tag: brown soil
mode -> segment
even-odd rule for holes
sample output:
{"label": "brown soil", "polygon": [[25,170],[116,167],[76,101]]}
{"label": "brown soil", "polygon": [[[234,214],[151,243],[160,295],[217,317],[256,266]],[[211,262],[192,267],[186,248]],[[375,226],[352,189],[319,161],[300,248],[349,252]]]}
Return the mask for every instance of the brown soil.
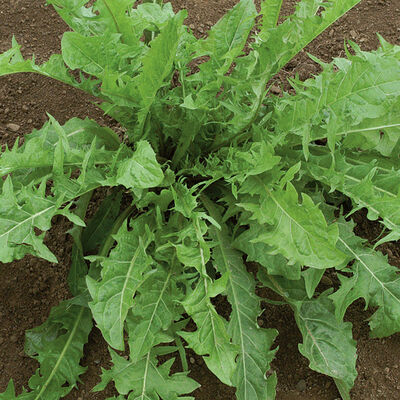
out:
{"label": "brown soil", "polygon": [[[65,233],[69,225],[61,218],[54,221],[54,227],[47,236],[47,244],[60,260],[59,264],[53,264],[31,257],[8,264],[0,264],[0,393],[4,390],[10,378],[14,379],[18,390],[25,386],[37,366],[35,361],[23,355],[24,331],[41,323],[47,318],[51,307],[69,296],[66,280],[69,263],[71,242]],[[102,112],[93,105],[91,98],[62,84],[30,74],[0,78],[0,145],[12,145],[17,137],[41,127],[46,118],[46,112],[51,114],[62,123],[73,116],[93,118],[100,123],[115,126],[113,122],[102,116]],[[278,400],[333,400],[340,397],[332,380],[307,368],[308,361],[297,352],[297,345],[301,339],[290,310],[284,307],[267,305],[260,319],[263,326],[276,328],[280,331],[277,341],[279,350],[271,368],[278,373]],[[352,306],[346,317],[353,325],[354,336],[358,343],[358,376],[352,395],[353,400],[400,399],[400,334],[381,340],[368,340],[367,312],[363,311],[363,303],[358,303]],[[363,0],[360,4],[310,45],[306,50],[327,62],[334,57],[344,55],[343,39],[353,39],[365,50],[375,49],[378,44],[376,32],[380,33],[390,42],[400,44],[400,0]],[[26,57],[34,53],[39,61],[46,60],[51,54],[60,50],[60,37],[67,27],[57,16],[51,7],[44,7],[44,0],[0,0],[0,53],[10,48],[12,33],[17,39]],[[97,382],[101,366],[106,367],[109,359],[107,348],[98,331],[94,330],[86,347],[83,365],[88,366],[88,371],[82,378],[83,382],[67,399],[95,399],[102,400],[114,394],[112,386],[105,392],[94,394],[89,392]],[[230,8],[235,4],[235,0],[174,0],[174,9],[187,8],[189,12],[188,24],[200,36]],[[203,385],[193,394],[197,400],[219,400],[234,399],[234,392],[219,382],[209,373],[202,360],[192,355],[190,359],[193,377]],[[303,52],[288,65],[281,77],[285,78],[298,73],[302,79],[318,72],[318,67]],[[360,235],[372,240],[379,234],[378,226],[367,221],[364,214],[359,213],[356,218]],[[400,247],[396,244],[388,244],[381,250],[389,255],[389,262],[400,267]],[[293,8],[296,0],[286,0],[283,12],[287,15]],[[21,126],[17,132],[10,131],[5,127],[9,122]]]}

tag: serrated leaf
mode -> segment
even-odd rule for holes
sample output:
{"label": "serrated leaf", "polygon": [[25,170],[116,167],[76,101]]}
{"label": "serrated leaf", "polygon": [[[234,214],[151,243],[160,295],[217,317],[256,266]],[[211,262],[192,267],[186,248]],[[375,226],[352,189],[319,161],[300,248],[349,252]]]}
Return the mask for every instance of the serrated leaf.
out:
{"label": "serrated leaf", "polygon": [[354,262],[346,271],[350,272],[352,276],[348,277],[342,274],[338,274],[341,284],[340,288],[330,296],[334,303],[336,308],[336,315],[338,319],[342,319],[347,309],[353,302],[359,298],[364,298],[367,306],[377,307],[377,309],[370,319],[371,337],[385,337],[400,331],[400,288],[399,284],[400,280],[398,269],[387,262],[387,257],[365,245],[364,240],[356,236],[353,232],[354,224],[350,222],[345,222],[342,217],[339,222],[340,235],[338,243],[338,247]]}
{"label": "serrated leaf", "polygon": [[87,276],[87,285],[93,300],[89,305],[97,325],[102,332],[104,338],[112,347],[120,350],[124,350],[124,340],[123,333],[125,320],[129,310],[134,304],[133,297],[137,289],[143,282],[151,264],[151,258],[145,253],[150,240],[149,233],[146,229],[146,216],[133,221],[130,231],[126,222],[122,225],[115,237],[117,244],[108,257],[102,260],[101,280],[97,282],[91,277]]}
{"label": "serrated leaf", "polygon": [[[397,49],[392,46],[369,53],[356,49],[356,54],[348,59],[336,59],[330,64],[323,64],[324,70],[320,75],[303,83],[298,81],[293,82],[297,92],[295,96],[287,96],[277,102],[275,109],[275,118],[279,131],[296,135],[290,139],[292,143],[307,145],[313,141],[327,137],[330,149],[333,151],[336,141],[343,141],[345,147],[352,148],[375,149],[388,157],[398,141],[400,129],[400,120],[398,116],[400,108],[400,75],[399,71],[400,59]],[[304,135],[308,136],[304,143]]]}
{"label": "serrated leaf", "polygon": [[331,155],[312,156],[307,164],[308,169],[314,178],[330,186],[332,190],[339,190],[350,198],[356,206],[355,210],[366,207],[368,211],[367,217],[372,221],[382,217],[382,222],[390,231],[388,237],[382,238],[378,244],[391,240],[397,240],[400,236],[400,193],[398,185],[400,174],[398,170],[381,170],[375,161],[371,160],[370,164],[364,164],[354,165],[347,160],[352,157],[350,153],[345,155],[337,151],[335,154]]}
{"label": "serrated leaf", "polygon": [[256,241],[256,239],[262,235],[264,230],[263,226],[258,224],[252,223],[249,229],[238,236],[233,243],[233,247],[241,251],[247,255],[247,261],[253,261],[260,264],[267,269],[270,275],[280,275],[291,280],[298,280],[301,276],[301,265],[298,263],[290,264],[286,258],[279,254],[273,255],[274,252],[272,247],[265,243]]}
{"label": "serrated leaf", "polygon": [[[202,356],[208,368],[224,383],[228,385],[232,385],[233,374],[236,368],[235,361],[237,354],[237,347],[231,343],[227,330],[227,323],[216,311],[210,300],[212,290],[212,283],[206,278],[201,278],[196,287],[187,297],[182,303],[186,311],[193,319],[197,326],[196,332],[179,332],[179,335],[185,339],[190,347],[198,354]],[[214,292],[213,296],[218,294]]]}
{"label": "serrated leaf", "polygon": [[128,57],[132,57],[137,51],[137,49],[121,43],[120,38],[121,34],[111,34],[100,36],[92,36],[86,37],[75,32],[67,32],[63,35],[62,42],[62,55],[65,62],[72,70],[79,69],[87,73],[101,78],[103,73],[106,70],[126,72],[129,66]]}
{"label": "serrated leaf", "polygon": [[130,355],[132,361],[137,361],[147,354],[153,347],[165,341],[171,341],[171,338],[165,340],[168,336],[166,332],[176,318],[180,316],[177,310],[176,300],[180,297],[177,289],[175,280],[173,276],[173,266],[168,272],[159,266],[156,272],[151,275],[143,284],[139,289],[130,315],[128,315],[128,323]]}
{"label": "serrated leaf", "polygon": [[10,381],[5,391],[1,393],[0,394],[0,400],[17,400],[17,398],[15,394],[15,387],[12,379]]}
{"label": "serrated leaf", "polygon": [[316,268],[328,268],[342,263],[345,258],[344,254],[335,247],[338,237],[338,227],[334,224],[328,226],[322,213],[307,194],[302,194],[303,202],[299,203],[298,194],[291,183],[287,183],[286,189],[279,189],[271,190],[259,179],[260,186],[264,192],[261,196],[261,204],[251,203],[244,203],[238,204],[253,215],[250,219],[254,219],[261,224],[265,224],[265,231],[255,241],[263,242],[274,248],[275,253],[281,253],[292,263],[296,262]]}
{"label": "serrated leaf", "polygon": [[85,79],[82,75],[80,81],[77,81],[70,73],[68,69],[65,65],[61,55],[52,55],[48,61],[41,65],[36,65],[34,60],[26,59],[25,61],[20,51],[20,47],[14,37],[12,43],[12,48],[0,55],[0,76],[24,72],[32,72],[58,80],[69,85],[83,90],[91,94],[99,95],[97,87],[99,81],[95,80]]}
{"label": "serrated leaf", "polygon": [[[241,400],[260,400],[275,399],[276,376],[264,377],[276,352],[270,350],[277,334],[274,329],[263,329],[258,326],[257,319],[261,313],[260,300],[255,294],[255,279],[247,272],[240,253],[232,248],[227,227],[223,224],[221,230],[212,227],[212,235],[217,244],[213,250],[213,257],[217,270],[222,273],[228,273],[227,297],[233,308],[228,326],[228,333],[231,337],[234,344],[238,346],[239,351],[236,368],[232,378],[232,383],[236,388],[236,399]],[[203,202],[213,218],[221,220],[217,210],[210,200],[203,197]]]}
{"label": "serrated leaf", "polygon": [[172,66],[175,59],[178,46],[178,34],[183,22],[184,13],[180,13],[175,18],[170,20],[165,27],[155,39],[151,43],[151,48],[144,57],[142,62],[143,66],[141,74],[137,78],[137,87],[141,97],[141,103],[142,107],[138,115],[139,126],[137,127],[138,137],[141,138],[143,133],[145,123],[151,107],[155,100],[158,90],[165,84],[165,80],[171,73]]}
{"label": "serrated leaf", "polygon": [[114,365],[110,370],[103,370],[102,377],[102,382],[95,387],[93,391],[98,391],[103,390],[112,379],[119,393],[129,395],[127,400],[151,400],[174,399],[185,399],[181,395],[189,393],[195,390],[199,385],[193,380],[187,376],[187,372],[181,372],[170,375],[170,370],[175,358],[173,358],[160,365],[157,357],[158,351],[157,349],[148,353],[137,362],[127,360],[111,350],[112,361]]}
{"label": "serrated leaf", "polygon": [[294,281],[285,280],[279,277],[270,277],[262,269],[258,275],[262,283],[282,296],[292,307],[296,321],[303,338],[303,343],[299,345],[299,350],[310,362],[309,367],[316,371],[330,376],[334,379],[343,399],[350,400],[349,392],[353,386],[357,374],[356,367],[356,343],[352,337],[352,327],[351,323],[338,320],[335,315],[335,306],[325,292],[318,297],[309,299],[307,295],[304,280]]}
{"label": "serrated leaf", "polygon": [[40,366],[29,381],[30,392],[21,398],[28,400],[56,400],[67,395],[76,385],[79,380],[79,376],[87,369],[79,365],[81,359],[83,355],[83,347],[92,328],[92,320],[90,311],[85,307],[73,305],[66,301],[53,308],[47,321],[42,325],[26,332],[25,352],[39,362]]}
{"label": "serrated leaf", "polygon": [[156,155],[150,144],[146,141],[141,141],[137,143],[136,150],[131,157],[124,160],[119,164],[116,180],[118,184],[121,184],[128,188],[133,188],[144,189],[158,186],[163,181],[164,175],[160,166],[156,159]]}
{"label": "serrated leaf", "polygon": [[199,54],[205,54],[210,55],[211,59],[210,63],[202,64],[201,69],[205,72],[215,68],[219,71],[217,73],[223,75],[231,65],[233,59],[239,55],[243,50],[245,44],[250,31],[254,24],[254,19],[256,15],[256,10],[253,0],[240,0],[238,4],[226,13],[224,17],[219,20],[211,29],[207,38],[203,42],[199,42],[200,47]]}

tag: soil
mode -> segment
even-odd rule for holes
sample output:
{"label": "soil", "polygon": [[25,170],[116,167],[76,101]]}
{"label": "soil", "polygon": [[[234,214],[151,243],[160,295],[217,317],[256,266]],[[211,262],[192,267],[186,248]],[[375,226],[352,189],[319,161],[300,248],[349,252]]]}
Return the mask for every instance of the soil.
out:
{"label": "soil", "polygon": [[[8,264],[0,264],[0,393],[4,390],[11,377],[19,392],[37,367],[36,362],[24,355],[24,331],[44,322],[53,306],[69,296],[66,280],[70,257],[71,242],[66,232],[70,226],[62,217],[53,220],[54,226],[46,238],[46,243],[58,258],[58,265],[31,257]],[[12,145],[17,138],[42,125],[50,112],[61,124],[73,116],[93,118],[101,124],[116,127],[114,122],[104,117],[89,96],[55,81],[30,74],[20,74],[13,76],[0,78],[0,145]],[[334,400],[340,397],[332,380],[309,369],[307,360],[296,350],[301,338],[291,311],[283,306],[266,305],[259,322],[264,326],[278,328],[277,344],[279,348],[271,369],[278,374],[277,400]],[[351,396],[353,400],[400,399],[400,333],[382,340],[368,339],[368,324],[366,320],[370,314],[363,310],[364,304],[360,302],[352,305],[345,318],[352,322],[354,336],[358,343],[358,377]],[[363,0],[360,4],[308,46],[307,51],[325,61],[344,54],[344,39],[352,39],[367,51],[378,47],[377,31],[389,42],[400,44],[400,0]],[[24,56],[35,54],[37,61],[44,61],[52,54],[60,51],[60,37],[67,27],[51,8],[44,6],[45,0],[0,0],[0,53],[10,48],[12,33],[21,45]],[[116,393],[110,385],[104,393],[89,393],[99,379],[100,367],[107,367],[109,362],[107,347],[98,330],[94,329],[86,346],[83,364],[89,369],[82,377],[83,383],[66,398],[70,400],[105,399]],[[238,1],[232,0],[173,0],[174,9],[186,8],[189,12],[188,24],[199,37]],[[203,385],[193,395],[198,400],[223,400],[235,398],[233,390],[225,386],[210,374],[201,359],[190,353],[191,376]],[[277,80],[277,91],[285,78],[298,74],[303,80],[318,72],[318,66],[308,58],[305,51],[288,64]],[[361,211],[355,216],[358,234],[372,241],[380,234],[379,226],[367,220]],[[392,242],[382,247],[392,264],[400,267],[400,245]],[[296,0],[288,0],[284,2],[283,14],[288,15],[294,7]],[[17,124],[14,131],[6,127],[9,123]],[[92,206],[96,206],[102,194],[98,194]]]}

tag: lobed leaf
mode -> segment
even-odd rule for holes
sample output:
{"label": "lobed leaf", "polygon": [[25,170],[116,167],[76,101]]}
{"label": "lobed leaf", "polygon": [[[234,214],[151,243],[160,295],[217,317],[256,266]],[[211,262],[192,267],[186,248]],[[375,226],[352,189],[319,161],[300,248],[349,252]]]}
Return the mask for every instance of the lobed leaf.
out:
{"label": "lobed leaf", "polygon": [[128,312],[134,304],[134,296],[138,288],[145,280],[151,264],[151,258],[145,253],[151,239],[147,226],[148,220],[145,216],[134,221],[129,231],[127,221],[123,224],[114,238],[117,244],[108,257],[101,259],[101,280],[97,282],[89,276],[86,280],[88,288],[93,300],[89,304],[94,318],[106,341],[113,347],[119,350],[124,350],[124,339],[123,335],[124,325]]}
{"label": "lobed leaf", "polygon": [[[221,230],[213,227],[211,232],[216,244],[213,250],[213,257],[216,269],[221,273],[228,273],[227,294],[228,300],[232,306],[232,311],[228,327],[228,333],[239,350],[236,366],[232,379],[232,383],[236,388],[236,399],[241,400],[266,400],[275,398],[276,374],[266,378],[266,371],[270,369],[270,363],[275,353],[271,348],[277,333],[274,329],[263,329],[258,326],[257,319],[261,313],[260,300],[254,293],[256,284],[254,278],[247,272],[240,253],[232,248],[227,226],[223,224]],[[215,220],[220,221],[219,213],[211,201],[202,196],[203,203]]]}
{"label": "lobed leaf", "polygon": [[343,271],[352,275],[337,273],[341,283],[340,288],[333,294],[330,297],[335,305],[337,318],[342,319],[347,309],[353,302],[359,298],[364,298],[367,306],[377,307],[377,309],[370,319],[371,337],[385,337],[400,331],[400,303],[399,276],[398,269],[387,262],[387,257],[365,246],[364,240],[356,236],[353,232],[354,224],[341,218],[339,222],[340,235],[338,243],[338,246],[349,258],[354,263]]}
{"label": "lobed leaf", "polygon": [[356,343],[352,338],[352,328],[351,323],[338,320],[335,315],[335,306],[325,292],[316,298],[308,299],[304,281],[291,281],[276,277],[268,276],[262,269],[258,276],[262,283],[282,296],[292,307],[296,321],[303,338],[303,343],[299,345],[299,350],[310,362],[309,367],[316,371],[330,376],[334,379],[343,399],[350,400],[349,392],[357,375],[356,366]]}
{"label": "lobed leaf", "polygon": [[302,193],[303,203],[299,203],[297,191],[291,183],[287,183],[286,189],[278,188],[272,191],[263,182],[258,177],[259,187],[263,192],[259,203],[249,202],[238,204],[251,213],[251,220],[256,220],[260,224],[264,224],[265,230],[255,241],[265,243],[273,248],[273,254],[281,253],[292,263],[298,262],[300,264],[322,269],[341,264],[345,258],[344,254],[335,247],[338,239],[338,227],[334,224],[328,226],[322,213],[307,194]]}
{"label": "lobed leaf", "polygon": [[110,370],[103,370],[101,383],[94,388],[94,391],[99,391],[104,389],[111,380],[114,381],[116,389],[123,395],[128,395],[127,400],[149,400],[172,399],[194,399],[191,397],[181,396],[193,392],[199,385],[187,376],[188,372],[175,373],[170,376],[170,370],[174,361],[174,357],[159,365],[157,354],[167,354],[158,348],[148,353],[138,361],[127,360],[110,349],[113,366]]}

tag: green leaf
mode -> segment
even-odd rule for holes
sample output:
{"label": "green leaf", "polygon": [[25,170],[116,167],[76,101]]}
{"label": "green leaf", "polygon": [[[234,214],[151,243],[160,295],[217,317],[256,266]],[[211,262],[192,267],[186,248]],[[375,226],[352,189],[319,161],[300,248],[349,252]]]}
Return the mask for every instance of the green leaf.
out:
{"label": "green leaf", "polygon": [[0,262],[10,262],[16,259],[21,259],[26,254],[34,254],[51,262],[56,263],[57,259],[43,243],[44,234],[36,235],[35,228],[41,231],[46,231],[50,229],[51,220],[53,216],[59,214],[58,208],[61,206],[62,199],[55,199],[51,196],[45,197],[45,185],[43,182],[38,189],[26,187],[21,190],[17,195],[14,193],[12,180],[9,176],[3,185],[2,192],[0,195]]}
{"label": "green leaf", "polygon": [[350,400],[349,392],[353,386],[357,374],[356,367],[356,343],[352,338],[352,327],[351,323],[338,320],[335,315],[335,306],[325,292],[316,298],[308,299],[304,280],[294,281],[285,280],[279,277],[270,277],[262,269],[258,275],[262,283],[282,296],[292,307],[296,321],[303,338],[303,343],[299,345],[299,350],[310,362],[309,367],[316,371],[330,376],[334,379],[343,399]]}
{"label": "green leaf", "polygon": [[254,24],[254,19],[257,14],[253,0],[241,0],[238,4],[226,13],[224,17],[219,20],[211,29],[207,38],[203,41],[198,42],[200,47],[198,55],[208,54],[211,58],[211,62],[201,65],[201,69],[206,73],[213,69],[217,69],[218,74],[223,75],[229,68],[232,62],[243,50],[251,29]]}
{"label": "green leaf", "polygon": [[250,228],[241,234],[234,240],[233,245],[234,247],[247,255],[247,261],[253,261],[258,263],[265,267],[270,275],[280,275],[291,280],[299,280],[301,276],[301,265],[298,263],[290,264],[286,258],[279,254],[274,255],[273,248],[267,244],[262,242],[258,242],[257,238],[263,234],[264,230],[263,226],[252,222]]}
{"label": "green leaf", "polygon": [[[257,319],[261,313],[260,300],[255,294],[255,279],[247,272],[240,253],[232,248],[228,230],[226,225],[222,225],[222,229],[212,228],[212,237],[217,243],[213,251],[213,257],[215,266],[219,272],[228,274],[227,297],[232,306],[232,311],[228,327],[228,332],[234,344],[238,346],[239,354],[236,361],[237,365],[231,382],[236,388],[236,399],[241,400],[260,400],[275,399],[276,375],[265,378],[266,371],[270,369],[270,364],[275,353],[271,348],[277,334],[275,329],[263,329],[258,326]],[[210,200],[202,197],[203,203],[213,218],[220,222],[221,220],[219,213]]]}
{"label": "green leaf", "polygon": [[132,57],[138,52],[137,48],[131,47],[120,42],[120,34],[111,34],[100,36],[94,36],[86,37],[75,32],[67,32],[63,35],[62,42],[62,55],[65,62],[72,70],[79,69],[87,73],[95,76],[101,78],[104,71],[127,71],[129,67],[128,57]]}
{"label": "green leaf", "polygon": [[92,328],[92,320],[90,311],[86,308],[73,305],[66,301],[53,308],[47,321],[42,325],[27,331],[25,349],[26,353],[38,361],[41,365],[29,381],[30,392],[27,396],[22,395],[21,399],[48,400],[57,400],[67,395],[77,384],[80,375],[87,370],[79,365],[80,360],[83,356],[83,347]]}
{"label": "green leaf", "polygon": [[341,264],[345,258],[344,254],[335,247],[338,239],[338,227],[334,224],[328,226],[322,213],[306,193],[302,194],[303,203],[299,203],[298,194],[291,183],[287,183],[286,190],[278,188],[274,190],[269,189],[259,178],[260,189],[265,191],[261,196],[261,203],[244,203],[238,204],[252,214],[251,219],[255,219],[259,224],[265,224],[265,231],[255,240],[267,244],[273,248],[275,254],[279,252],[283,255],[292,263],[298,263],[319,269],[328,268]]}
{"label": "green leaf", "polygon": [[86,79],[82,76],[80,77],[80,81],[76,80],[65,65],[61,55],[52,55],[48,61],[41,65],[36,65],[34,59],[30,60],[31,59],[24,60],[20,51],[20,47],[14,37],[12,43],[12,48],[4,53],[0,54],[0,76],[24,72],[32,72],[49,77],[85,91],[91,94],[98,95],[97,84],[100,82],[96,80]]}
{"label": "green leaf", "polygon": [[324,70],[320,75],[303,83],[297,80],[293,82],[296,89],[296,96],[286,96],[282,99],[277,101],[274,118],[279,132],[295,135],[290,140],[291,145],[302,144],[306,147],[313,141],[327,137],[330,148],[332,152],[336,141],[342,141],[347,148],[375,149],[386,156],[390,155],[398,141],[400,129],[399,113],[400,109],[400,58],[398,49],[392,45],[371,53],[367,53],[355,48],[356,54],[348,59],[336,59],[330,64],[323,64]]}
{"label": "green leaf", "polygon": [[209,298],[219,293],[218,282],[212,283],[209,278],[201,278],[196,287],[187,297],[182,303],[186,311],[193,319],[197,326],[196,332],[179,332],[179,334],[197,354],[202,355],[207,367],[224,383],[231,386],[234,372],[236,367],[235,360],[238,353],[237,347],[230,342],[230,338],[227,331],[227,323],[216,311]]}
{"label": "green leaf", "polygon": [[117,173],[116,182],[123,185],[128,188],[133,188],[144,189],[158,186],[164,180],[164,175],[162,170],[156,159],[156,155],[151,146],[147,141],[141,141],[137,143],[136,151],[131,157],[124,160],[119,164]]}
{"label": "green leaf", "polygon": [[261,4],[262,23],[261,26],[261,37],[263,34],[263,32],[267,32],[268,30],[276,27],[281,9],[282,4],[284,0],[263,0]]}
{"label": "green leaf", "polygon": [[137,86],[141,99],[141,109],[138,115],[139,126],[137,127],[138,137],[142,137],[146,120],[151,107],[154,102],[159,89],[165,85],[165,79],[171,75],[173,63],[175,59],[178,46],[179,34],[185,14],[180,12],[175,18],[170,20],[164,29],[160,33],[151,43],[151,48],[142,60],[143,66],[141,74],[137,78]]}
{"label": "green leaf", "polygon": [[364,207],[368,210],[367,217],[371,220],[376,220],[382,217],[382,222],[390,231],[389,235],[381,239],[378,244],[392,240],[398,240],[400,237],[400,194],[398,183],[400,176],[400,170],[382,170],[375,160],[371,160],[370,164],[361,164],[355,165],[349,162],[351,159],[351,154],[344,154],[337,152],[332,155],[311,156],[307,166],[312,176],[316,179],[330,186],[332,191],[339,190],[351,199],[356,206],[353,212]]}
{"label": "green leaf", "polygon": [[344,271],[351,274],[351,276],[337,273],[342,285],[336,292],[330,296],[335,305],[337,318],[342,319],[347,309],[353,302],[359,298],[364,298],[367,306],[377,307],[377,309],[370,319],[371,337],[385,337],[400,331],[400,293],[398,269],[387,262],[387,257],[381,253],[373,250],[365,245],[364,240],[356,236],[353,232],[354,224],[350,222],[345,222],[342,217],[339,221],[340,236],[338,242],[338,246],[349,258],[354,263]]}
{"label": "green leaf", "polygon": [[161,343],[171,341],[171,338],[166,333],[174,321],[180,317],[179,310],[182,311],[181,307],[177,307],[177,300],[181,295],[177,289],[173,266],[168,272],[158,265],[157,271],[150,276],[141,286],[138,290],[134,305],[127,321],[128,323],[130,355],[132,361],[138,361],[149,352],[152,348]]}
{"label": "green leaf", "polygon": [[119,350],[124,350],[124,339],[123,334],[125,319],[134,302],[133,298],[138,288],[144,281],[152,261],[146,253],[150,240],[146,217],[142,217],[132,222],[130,231],[126,222],[123,224],[114,238],[117,242],[116,247],[111,251],[110,255],[102,260],[101,280],[97,282],[91,277],[87,276],[87,285],[93,300],[89,305],[97,325],[102,332],[104,338],[111,346]]}
{"label": "green leaf", "polygon": [[111,164],[116,150],[121,146],[117,136],[111,129],[99,126],[96,122],[88,119],[82,120],[74,117],[61,127],[55,120],[46,122],[42,128],[38,130],[34,130],[31,134],[26,135],[24,144],[18,147],[18,140],[11,151],[6,148],[4,152],[0,154],[0,175],[4,175],[17,172],[25,173],[30,172],[34,169],[41,173],[41,176],[46,176],[51,170],[54,164],[54,156],[56,147],[60,140],[63,142],[63,149],[65,153],[63,161],[63,168],[75,168],[82,166],[87,155],[94,143],[96,150],[92,156],[93,163],[100,165],[104,165]]}
{"label": "green leaf", "polygon": [[0,400],[17,400],[17,398],[15,394],[15,389],[14,385],[13,380],[10,380],[10,381],[5,391],[5,392],[0,393]]}
{"label": "green leaf", "polygon": [[[325,2],[323,3],[319,0],[302,0],[297,4],[295,13],[283,22],[272,29],[266,29],[262,30],[260,43],[256,47],[260,54],[259,68],[261,73],[266,74],[266,82],[313,40],[333,23],[353,7],[361,1],[359,0],[337,0],[333,2]],[[273,13],[275,20],[276,16],[276,5],[275,5]],[[323,12],[318,12],[321,7]]]}
{"label": "green leaf", "polygon": [[118,392],[124,395],[129,395],[127,400],[150,400],[173,399],[189,399],[181,396],[190,393],[199,387],[197,383],[187,376],[187,372],[174,373],[170,376],[170,370],[175,358],[172,358],[160,365],[157,356],[160,352],[161,347],[148,353],[138,361],[127,360],[110,349],[113,366],[110,370],[103,370],[102,378],[102,382],[95,387],[93,391],[99,391],[104,389],[112,379]]}

